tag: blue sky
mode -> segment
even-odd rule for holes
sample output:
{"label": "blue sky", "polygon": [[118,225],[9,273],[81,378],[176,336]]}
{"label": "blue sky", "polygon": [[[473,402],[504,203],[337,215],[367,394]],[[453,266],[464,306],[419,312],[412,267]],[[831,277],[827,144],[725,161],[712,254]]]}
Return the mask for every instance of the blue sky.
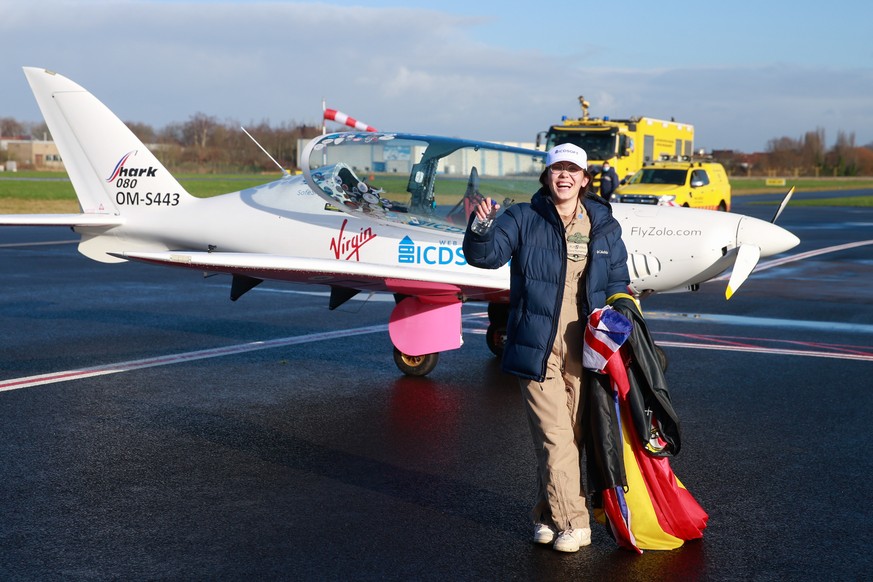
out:
{"label": "blue sky", "polygon": [[696,148],[762,151],[774,137],[797,137],[821,127],[830,145],[840,131],[854,134],[858,146],[873,142],[873,43],[868,42],[873,3],[851,0],[832,5],[808,1],[659,2],[513,1],[443,1],[280,2],[133,0],[20,1],[0,0],[0,38],[4,39],[0,71],[0,116],[38,122],[41,118],[20,67],[44,67],[65,74],[95,94],[125,121],[146,122],[158,128],[202,112],[223,122],[320,123],[322,97],[327,104],[382,130],[428,133],[497,141],[529,141],[563,115],[578,116],[578,95],[590,101],[592,115],[670,117],[696,126]]}

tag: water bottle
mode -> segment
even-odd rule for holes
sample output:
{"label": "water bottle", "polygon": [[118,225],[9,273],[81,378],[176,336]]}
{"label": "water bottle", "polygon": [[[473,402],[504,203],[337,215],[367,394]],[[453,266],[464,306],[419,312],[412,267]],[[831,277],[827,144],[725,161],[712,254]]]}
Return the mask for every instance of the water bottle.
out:
{"label": "water bottle", "polygon": [[474,220],[471,226],[472,232],[478,235],[484,235],[489,231],[493,223],[496,213],[493,203],[491,210],[484,220],[480,220],[478,215]]}

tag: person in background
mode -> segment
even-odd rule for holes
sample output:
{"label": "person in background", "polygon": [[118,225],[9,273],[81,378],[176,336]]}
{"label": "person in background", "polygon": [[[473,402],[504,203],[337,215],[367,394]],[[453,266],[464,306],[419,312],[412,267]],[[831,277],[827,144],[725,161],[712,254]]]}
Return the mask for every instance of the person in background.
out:
{"label": "person in background", "polygon": [[619,180],[616,172],[614,168],[612,168],[609,162],[605,160],[600,173],[600,196],[608,201],[619,185]]}
{"label": "person in background", "polygon": [[580,455],[583,439],[580,404],[585,402],[582,361],[584,332],[590,312],[605,305],[611,295],[628,292],[627,251],[621,238],[621,229],[607,200],[588,192],[592,177],[587,168],[587,152],[572,144],[563,144],[548,150],[545,169],[539,179],[541,186],[529,203],[517,203],[495,218],[499,206],[486,197],[474,208],[462,245],[467,261],[474,267],[496,269],[510,261],[510,312],[502,361],[503,370],[517,376],[536,453],[537,465],[537,492],[532,516],[535,543],[552,544],[556,551],[573,552],[590,543],[590,520],[581,478]]}

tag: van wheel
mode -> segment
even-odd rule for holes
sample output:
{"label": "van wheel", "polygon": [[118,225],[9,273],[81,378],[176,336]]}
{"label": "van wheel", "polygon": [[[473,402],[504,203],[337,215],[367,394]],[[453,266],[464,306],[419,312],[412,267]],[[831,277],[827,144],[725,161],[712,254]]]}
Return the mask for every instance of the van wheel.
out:
{"label": "van wheel", "polygon": [[727,207],[725,202],[722,200],[719,204],[717,210],[722,212],[726,212],[727,211]]}

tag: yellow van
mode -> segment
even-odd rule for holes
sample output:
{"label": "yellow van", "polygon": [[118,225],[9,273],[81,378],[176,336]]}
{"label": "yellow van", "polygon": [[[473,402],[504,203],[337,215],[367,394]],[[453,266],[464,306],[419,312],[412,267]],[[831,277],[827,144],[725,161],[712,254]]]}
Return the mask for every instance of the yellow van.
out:
{"label": "yellow van", "polygon": [[724,211],[730,211],[731,201],[731,188],[726,172],[721,164],[709,161],[658,161],[646,165],[632,176],[626,183],[618,188],[611,198],[611,202],[676,206],[700,208]]}

